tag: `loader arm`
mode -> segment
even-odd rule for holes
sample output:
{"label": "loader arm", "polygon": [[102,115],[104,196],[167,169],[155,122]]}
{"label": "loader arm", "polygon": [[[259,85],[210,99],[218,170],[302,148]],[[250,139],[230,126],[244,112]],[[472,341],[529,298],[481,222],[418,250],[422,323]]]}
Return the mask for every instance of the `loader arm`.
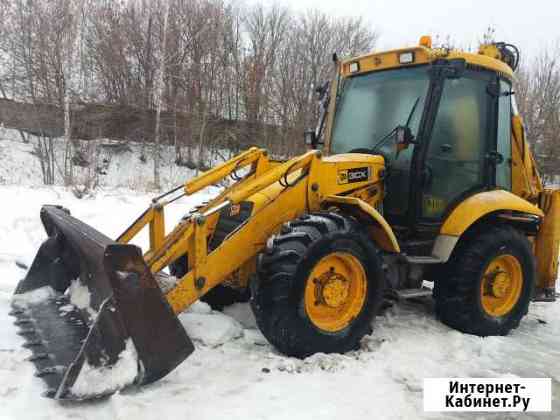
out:
{"label": "loader arm", "polygon": [[[169,234],[165,235],[163,208],[178,197],[169,198],[165,194],[155,199],[150,208],[137,219],[117,240],[121,243],[127,243],[148,224],[150,232],[150,249],[143,256],[152,273],[157,273],[184,255],[188,255],[188,271],[166,297],[175,313],[179,313],[241,268],[261,251],[270,237],[279,231],[282,225],[306,212],[318,211],[325,205],[333,202],[333,197],[344,194],[346,200],[355,195],[355,200],[366,199],[365,205],[370,206],[382,199],[382,187],[379,176],[384,168],[383,157],[358,154],[341,155],[322,159],[320,151],[311,151],[281,164],[269,162],[266,151],[259,149],[252,149],[187,182],[180,196],[193,194],[222,180],[234,172],[250,166],[250,172],[226,189],[217,197],[182,220]],[[248,200],[253,209],[249,218],[233,232],[215,249],[209,250],[208,242],[223,211],[233,209]],[[356,182],[337,181],[340,176],[356,169],[363,169],[367,176]],[[389,237],[395,238],[391,231]],[[373,195],[366,191],[374,191]],[[390,229],[385,222],[386,229]]]}
{"label": "loader arm", "polygon": [[[248,221],[212,252],[208,253],[208,240],[211,226],[215,223],[221,209],[238,205],[241,201],[285,177],[289,181],[302,176],[302,172],[315,157],[316,152],[311,152],[269,170],[247,181],[242,185],[232,187],[223,194],[221,200],[208,209],[194,213],[186,222],[187,226],[182,235],[172,236],[164,249],[146,262],[153,272],[158,272],[186,252],[189,256],[189,272],[180,279],[178,285],[166,296],[176,314],[180,312],[199,298],[260,251],[272,231],[294,215],[302,213],[305,209],[306,203],[304,190],[306,183],[300,182],[295,187],[287,188],[276,198],[274,206],[265,206],[253,214]],[[288,213],[281,214],[282,209],[291,208]]]}
{"label": "loader arm", "polygon": [[[149,224],[150,234],[150,249],[145,253],[150,261],[154,250],[165,248],[164,239],[172,243],[174,238],[181,236],[188,227],[188,223],[180,223],[166,238],[164,223],[164,207],[181,197],[194,194],[202,189],[213,185],[227,177],[235,174],[240,170],[250,167],[250,172],[228,189],[226,191],[234,190],[242,187],[245,183],[269,170],[274,165],[269,160],[267,150],[252,148],[247,151],[238,155],[231,159],[188,181],[183,185],[157,197],[152,200],[152,205],[133,222],[118,238],[117,242],[125,244],[130,242],[145,226]],[[208,203],[196,209],[200,212],[204,212],[214,205],[223,201],[225,192],[223,192]],[[169,197],[180,190],[184,190],[182,194]]]}
{"label": "loader arm", "polygon": [[[270,163],[265,150],[253,148],[187,182],[183,188],[183,193],[170,199],[169,195],[173,194],[177,189],[154,199],[151,206],[117,239],[119,243],[129,243],[144,227],[149,226],[150,236],[150,249],[145,253],[144,258],[152,273],[156,273],[183,255],[189,254],[192,268],[187,275],[182,278],[174,295],[179,291],[189,290],[187,294],[182,293],[181,304],[177,303],[177,297],[170,300],[175,311],[179,312],[197,299],[217,283],[216,281],[206,281],[206,266],[211,266],[213,262],[207,261],[208,253],[208,239],[211,235],[222,209],[238,205],[243,199],[269,186],[282,178],[289,179],[291,174],[296,172],[300,173],[309,164],[317,152],[310,152],[283,164]],[[217,197],[182,220],[169,234],[165,235],[164,228],[164,207],[182,196],[193,194],[220,181],[247,166],[251,167],[248,174],[226,189]],[[237,249],[245,249],[240,256],[227,255],[228,264],[218,264],[224,268],[221,278],[238,268],[255,253],[246,252],[247,245],[253,241],[245,241],[241,248],[237,243]],[[218,254],[223,258],[223,249]],[[215,275],[209,277],[214,280]]]}

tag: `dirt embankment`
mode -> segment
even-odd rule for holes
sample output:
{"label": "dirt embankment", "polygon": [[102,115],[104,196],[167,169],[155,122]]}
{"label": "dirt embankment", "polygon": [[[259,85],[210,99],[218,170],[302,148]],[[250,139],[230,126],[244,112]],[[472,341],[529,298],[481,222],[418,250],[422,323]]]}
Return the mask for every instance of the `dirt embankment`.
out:
{"label": "dirt embankment", "polygon": [[[210,118],[203,125],[198,117],[184,113],[162,112],[161,119],[162,134],[161,143],[174,144],[177,137],[179,144],[186,146],[198,143],[202,131],[204,143],[218,143],[231,149],[242,149],[256,144],[275,149],[280,149],[292,142],[303,143],[297,133],[284,130],[276,126],[224,119]],[[154,139],[156,112],[125,105],[82,104],[73,106],[71,112],[72,137],[86,140],[98,138],[107,138],[150,142]],[[60,107],[44,104],[28,104],[0,98],[0,123],[7,128],[20,129],[30,134],[58,137],[64,134],[64,114]],[[280,154],[283,150],[274,150]]]}

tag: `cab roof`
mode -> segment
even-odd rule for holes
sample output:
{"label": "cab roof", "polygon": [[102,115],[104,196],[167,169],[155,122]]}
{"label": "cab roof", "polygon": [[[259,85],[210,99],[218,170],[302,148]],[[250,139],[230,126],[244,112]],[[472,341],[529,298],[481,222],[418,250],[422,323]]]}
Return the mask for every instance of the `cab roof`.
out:
{"label": "cab roof", "polygon": [[509,65],[502,61],[492,56],[493,50],[490,48],[481,48],[478,54],[466,52],[459,50],[440,48],[432,48],[428,46],[419,45],[408,48],[403,48],[380,52],[371,53],[342,61],[341,73],[343,77],[393,68],[403,68],[423,64],[427,64],[439,59],[464,59],[467,64],[480,67],[497,73],[509,79],[513,79],[513,71]]}

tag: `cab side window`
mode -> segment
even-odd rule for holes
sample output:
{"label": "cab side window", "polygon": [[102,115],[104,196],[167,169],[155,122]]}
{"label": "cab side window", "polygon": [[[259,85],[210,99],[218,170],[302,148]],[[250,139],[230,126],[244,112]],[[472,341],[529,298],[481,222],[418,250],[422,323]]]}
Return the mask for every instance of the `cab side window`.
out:
{"label": "cab side window", "polygon": [[511,152],[511,137],[512,133],[511,122],[512,111],[511,104],[511,85],[507,82],[501,79],[500,84],[500,94],[498,106],[498,122],[497,145],[497,151],[501,156],[500,161],[496,166],[496,185],[501,188],[511,191],[512,185]]}
{"label": "cab side window", "polygon": [[444,86],[427,153],[425,165],[426,181],[423,188],[422,215],[428,218],[440,218],[449,205],[462,194],[484,184],[484,158],[487,150],[488,120],[490,105],[487,87],[489,79],[481,75],[472,75],[457,79],[445,79]]}

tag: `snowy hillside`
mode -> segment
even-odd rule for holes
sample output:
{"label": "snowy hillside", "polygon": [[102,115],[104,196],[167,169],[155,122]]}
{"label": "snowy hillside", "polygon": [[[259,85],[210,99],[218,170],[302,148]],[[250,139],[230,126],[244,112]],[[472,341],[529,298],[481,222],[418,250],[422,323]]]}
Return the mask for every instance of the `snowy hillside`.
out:
{"label": "snowy hillside", "polygon": [[[361,350],[343,355],[318,354],[303,360],[288,358],[276,352],[260,334],[247,304],[237,304],[225,309],[225,313],[213,312],[205,303],[198,303],[179,317],[196,344],[196,352],[164,379],[141,389],[125,391],[106,400],[82,404],[61,404],[39,396],[45,389],[43,381],[33,376],[34,367],[24,359],[31,353],[20,346],[23,342],[8,314],[10,297],[17,282],[25,273],[14,261],[31,262],[39,245],[46,236],[38,218],[40,206],[45,203],[59,203],[70,209],[74,215],[113,237],[119,234],[149,202],[150,196],[125,190],[100,191],[94,198],[77,199],[64,188],[41,188],[0,186],[0,195],[3,205],[0,221],[0,373],[0,419],[146,419],[161,418],[212,419],[338,419],[493,418],[532,418],[526,415],[477,416],[422,413],[422,380],[427,377],[500,377],[513,375],[523,377],[552,377],[554,414],[560,410],[560,304],[532,304],[529,314],[510,336],[483,339],[454,331],[435,320],[431,304],[402,304],[377,317],[374,334],[363,339]],[[170,226],[194,204],[193,200],[183,199],[171,205],[167,222]],[[550,414],[532,414],[533,418],[555,418]],[[138,245],[145,245],[146,238],[141,238]]]}
{"label": "snowy hillside", "polygon": [[[85,184],[88,177],[97,176],[100,188],[124,188],[147,191],[153,180],[153,160],[149,158],[151,151],[151,145],[146,145],[146,154],[149,159],[145,163],[140,160],[142,144],[130,142],[118,148],[119,142],[106,139],[99,139],[82,143],[89,146],[91,164],[86,169],[75,165],[74,170],[76,183]],[[18,131],[0,127],[0,185],[15,185],[38,186],[43,185],[40,159],[32,153],[36,139],[32,138],[29,143],[23,143]],[[173,147],[161,146],[161,167],[160,172],[162,188],[170,188],[180,184],[195,175],[195,171],[183,166],[179,166],[174,163],[175,156]],[[63,185],[62,172],[64,157],[64,139],[55,139],[55,185]],[[217,157],[212,157],[212,161],[216,161]]]}

